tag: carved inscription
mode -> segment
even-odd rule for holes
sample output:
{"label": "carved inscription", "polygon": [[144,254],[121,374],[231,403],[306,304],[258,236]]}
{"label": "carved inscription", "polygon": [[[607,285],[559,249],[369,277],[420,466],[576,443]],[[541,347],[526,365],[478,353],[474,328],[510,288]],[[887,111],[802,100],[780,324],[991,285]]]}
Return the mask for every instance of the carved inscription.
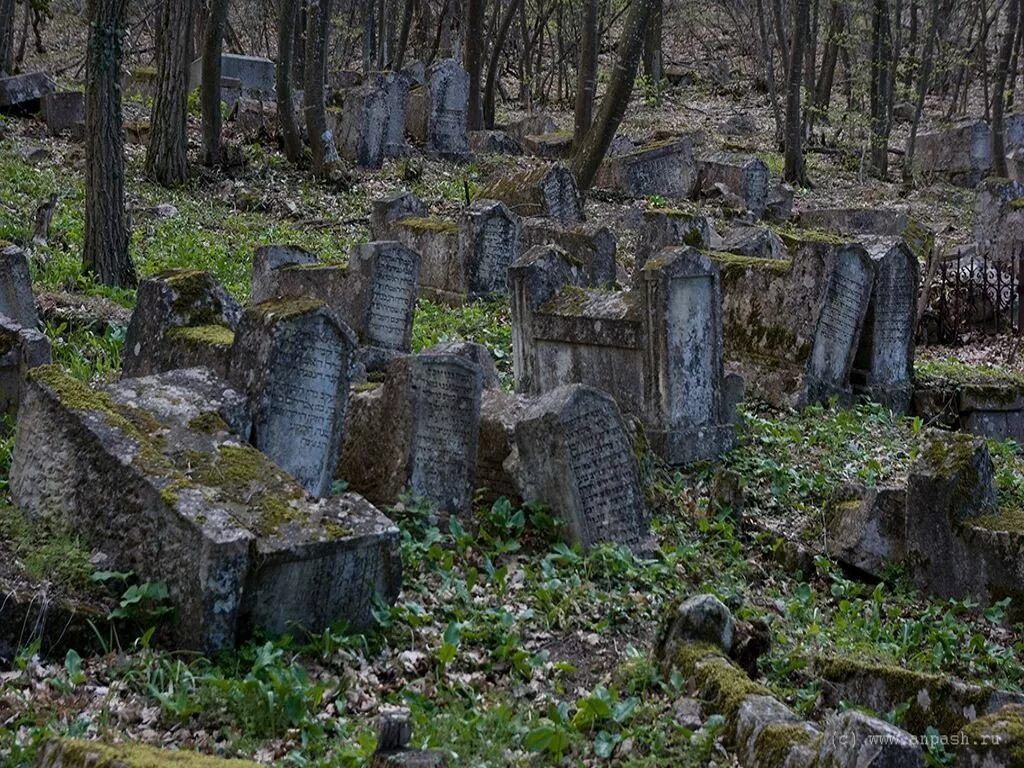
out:
{"label": "carved inscription", "polygon": [[811,358],[811,366],[809,372],[814,380],[822,386],[840,389],[845,386],[853,353],[858,342],[865,311],[872,287],[872,273],[861,261],[855,252],[851,251],[839,255],[836,266],[827,284],[824,304],[818,322]]}
{"label": "carved inscription", "polygon": [[917,279],[902,253],[898,251],[879,261],[872,301],[871,343],[872,347],[871,372],[872,382],[880,384],[900,383],[907,380],[909,373],[909,340],[913,331],[915,302],[917,293]]}
{"label": "carved inscription", "polygon": [[474,293],[481,294],[496,292],[508,292],[508,269],[514,257],[513,224],[499,212],[488,216],[477,233],[476,242],[477,253],[473,255],[477,262],[476,284],[474,288]]}
{"label": "carved inscription", "polygon": [[416,267],[413,254],[403,248],[387,248],[380,253],[374,273],[372,291],[366,328],[366,339],[369,344],[391,349],[408,350],[416,288]]}
{"label": "carved inscription", "polygon": [[632,545],[642,541],[645,514],[632,461],[631,449],[624,431],[616,428],[606,407],[596,402],[583,402],[575,412],[562,420],[580,507],[577,513],[582,542],[585,548],[604,541]]}

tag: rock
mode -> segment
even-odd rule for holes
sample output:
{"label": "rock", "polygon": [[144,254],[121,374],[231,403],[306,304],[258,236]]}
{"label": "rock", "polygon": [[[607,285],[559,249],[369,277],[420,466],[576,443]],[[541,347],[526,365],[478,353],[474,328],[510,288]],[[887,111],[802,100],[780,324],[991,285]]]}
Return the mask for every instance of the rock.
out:
{"label": "rock", "polygon": [[736,136],[749,136],[757,133],[757,122],[753,115],[746,113],[737,113],[730,116],[719,125],[719,131],[725,135]]}
{"label": "rock", "polygon": [[675,608],[662,637],[659,641],[659,656],[663,658],[672,658],[675,654],[674,649],[684,643],[700,643],[713,645],[727,655],[732,651],[735,623],[732,613],[720,600],[712,595],[705,594],[691,597],[684,601]]}
{"label": "rock", "polygon": [[533,135],[533,136],[554,133],[558,132],[558,125],[550,115],[541,112],[529,114],[517,121],[511,123],[505,128],[511,135],[521,140],[526,136]]}
{"label": "rock", "polygon": [[486,389],[482,392],[480,427],[477,460],[477,496],[485,504],[492,504],[503,496],[516,505],[522,500],[518,455],[515,445],[515,427],[532,401],[530,397],[497,389]]}
{"label": "rock", "polygon": [[828,554],[840,562],[879,579],[887,568],[902,561],[905,555],[905,532],[907,492],[905,487],[883,487],[862,487],[853,491],[848,498],[834,500],[830,506],[827,542]]}
{"label": "rock", "polygon": [[916,738],[902,729],[854,710],[849,710],[830,719],[823,734],[817,768],[922,768],[925,764],[923,752]]}
{"label": "rock", "polygon": [[635,281],[639,281],[644,265],[655,253],[667,247],[688,245],[697,248],[710,248],[715,235],[710,218],[702,214],[670,209],[652,209],[644,211],[636,250]]}
{"label": "rock", "polygon": [[516,156],[522,155],[524,151],[519,141],[507,132],[498,130],[469,131],[469,141],[472,152],[479,154],[494,154]]}
{"label": "rock", "polygon": [[784,183],[773,186],[769,192],[764,213],[766,219],[782,222],[788,221],[792,217],[795,192],[790,185]]}
{"label": "rock", "polygon": [[704,721],[702,703],[697,699],[688,697],[684,697],[677,700],[673,705],[673,719],[677,725],[692,731],[696,731],[702,726]]}
{"label": "rock", "polygon": [[[818,730],[803,720],[779,701],[768,695],[751,695],[741,702],[736,716],[735,739],[742,765],[752,768],[773,768],[777,766],[799,766],[808,765],[804,753],[814,754],[812,748],[821,736]],[[797,753],[791,759],[790,753]]]}
{"label": "rock", "polygon": [[1024,705],[1008,706],[993,714],[975,721],[964,729],[963,735],[967,737],[967,742],[957,750],[957,768],[1019,768],[1022,764],[1021,758],[1024,748]]}

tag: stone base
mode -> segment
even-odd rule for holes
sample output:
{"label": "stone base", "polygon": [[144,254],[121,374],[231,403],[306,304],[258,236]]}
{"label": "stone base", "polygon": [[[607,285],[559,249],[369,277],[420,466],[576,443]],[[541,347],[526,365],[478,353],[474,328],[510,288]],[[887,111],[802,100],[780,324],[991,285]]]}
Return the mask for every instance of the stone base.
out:
{"label": "stone base", "polygon": [[647,429],[646,434],[652,450],[668,464],[674,466],[684,465],[698,461],[717,458],[731,449],[735,442],[735,432],[733,426],[719,425],[684,430],[662,431]]}

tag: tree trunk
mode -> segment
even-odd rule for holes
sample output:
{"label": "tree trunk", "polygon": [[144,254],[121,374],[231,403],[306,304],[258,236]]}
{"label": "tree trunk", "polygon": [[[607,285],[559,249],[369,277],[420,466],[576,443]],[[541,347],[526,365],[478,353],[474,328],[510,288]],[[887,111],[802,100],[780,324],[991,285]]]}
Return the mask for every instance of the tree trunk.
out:
{"label": "tree trunk", "polygon": [[890,74],[893,67],[890,22],[888,0],[874,0],[872,35],[873,44],[872,48],[870,98],[872,128],[871,137],[870,170],[875,177],[885,179],[888,167],[888,156],[887,145],[890,128],[888,119],[892,99]]}
{"label": "tree trunk", "polygon": [[208,166],[218,166],[222,163],[221,142],[222,118],[221,105],[221,57],[224,32],[226,26],[229,0],[211,0],[209,15],[206,21],[203,49],[201,95],[203,142],[203,163]]}
{"label": "tree trunk", "polygon": [[581,147],[592,122],[596,88],[599,11],[599,0],[586,0],[586,9],[580,43],[580,58],[574,122],[574,144],[577,148]]}
{"label": "tree trunk", "polygon": [[196,0],[169,0],[163,7],[163,32],[161,36],[161,48],[158,52],[158,79],[151,121],[151,134],[146,159],[146,173],[164,186],[175,186],[184,182],[188,175],[187,150],[187,106],[190,63],[188,53]]}
{"label": "tree trunk", "polygon": [[522,0],[509,0],[509,3],[501,20],[491,53],[488,67],[483,100],[483,105],[485,125],[489,128],[493,128],[495,123],[495,93],[497,85],[497,74],[502,51],[517,10]]}
{"label": "tree trunk", "polygon": [[466,68],[469,80],[468,130],[481,130],[484,126],[481,85],[482,66],[484,51],[485,0],[466,0],[465,54]]}
{"label": "tree trunk", "polygon": [[913,164],[917,134],[929,85],[935,57],[935,49],[939,33],[941,18],[940,0],[932,0],[930,26],[922,58],[918,83],[917,98],[914,117],[911,126],[906,153],[904,159],[903,174],[904,182],[909,183],[913,178]]}
{"label": "tree trunk", "polygon": [[1006,26],[1000,48],[995,74],[995,86],[993,95],[992,126],[993,174],[1000,177],[1008,176],[1005,141],[1005,115],[1007,77],[1018,23],[1019,0],[1008,0],[1006,14]]}
{"label": "tree trunk", "polygon": [[663,76],[663,57],[662,40],[663,16],[664,12],[663,5],[663,0],[655,0],[655,4],[648,21],[645,38],[643,57],[644,74],[654,83],[660,83]]}
{"label": "tree trunk", "polygon": [[784,169],[784,180],[802,186],[808,186],[802,148],[802,127],[801,104],[802,71],[805,47],[809,31],[809,8],[810,0],[797,0],[790,60],[787,73],[787,94]]}
{"label": "tree trunk", "polygon": [[278,39],[278,63],[275,71],[277,111],[286,158],[294,164],[301,164],[303,157],[303,144],[295,112],[292,84],[295,27],[299,19],[301,4],[300,0],[279,0]]}
{"label": "tree trunk", "polygon": [[405,0],[402,22],[393,65],[393,71],[400,71],[403,66],[407,47],[415,8],[416,0]]}
{"label": "tree trunk", "polygon": [[313,170],[318,177],[325,178],[339,161],[333,135],[327,124],[325,97],[326,55],[331,13],[331,0],[308,0],[306,46],[305,113],[313,159]]}
{"label": "tree trunk", "polygon": [[0,74],[9,74],[13,72],[15,19],[15,0],[0,0]]}
{"label": "tree trunk", "polygon": [[831,97],[839,55],[840,38],[843,34],[844,24],[844,16],[842,8],[838,0],[833,0],[830,13],[827,37],[814,96],[814,104],[816,109],[823,113],[827,112],[830,105]]}
{"label": "tree trunk", "polygon": [[124,150],[120,76],[127,0],[89,0],[90,29],[86,62],[86,162],[85,185],[86,195],[83,264],[84,271],[95,276],[100,283],[107,286],[128,287],[136,284],[136,276],[129,252],[128,218],[124,200]]}
{"label": "tree trunk", "polygon": [[657,0],[634,0],[624,24],[618,45],[616,63],[594,124],[590,128],[583,142],[576,151],[571,164],[580,189],[589,189],[620,124],[629,102],[643,49],[647,22]]}

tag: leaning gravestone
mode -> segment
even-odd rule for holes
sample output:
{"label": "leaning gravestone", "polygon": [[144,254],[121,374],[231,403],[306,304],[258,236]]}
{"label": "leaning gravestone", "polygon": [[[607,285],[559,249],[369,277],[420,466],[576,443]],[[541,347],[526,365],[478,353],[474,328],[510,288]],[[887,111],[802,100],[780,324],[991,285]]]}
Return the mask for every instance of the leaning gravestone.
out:
{"label": "leaning gravestone", "polygon": [[242,438],[249,425],[248,400],[206,369],[178,370],[139,379],[125,379],[98,392],[49,365],[32,371],[20,418],[11,478],[12,498],[30,520],[61,523],[106,556],[113,569],[135,572],[140,580],[165,581],[179,620],[168,627],[174,646],[209,653],[234,646],[259,629],[279,634],[299,628],[318,633],[343,617],[354,626],[370,627],[375,592],[392,602],[401,588],[401,571],[398,532],[388,519],[364,499],[352,493],[312,502],[298,483]]}
{"label": "leaning gravestone", "polygon": [[376,169],[382,165],[388,138],[389,107],[386,90],[375,84],[368,84],[347,90],[344,96],[344,103],[338,126],[338,144],[342,155],[348,160],[363,168]]}
{"label": "leaning gravestone", "polygon": [[672,199],[682,199],[690,197],[697,183],[698,167],[694,156],[692,142],[688,137],[679,137],[642,146],[638,149],[607,158],[600,169],[596,181],[596,186],[617,190],[634,197],[657,195]]}
{"label": "leaning gravestone", "polygon": [[524,498],[546,504],[564,519],[570,541],[588,550],[602,543],[620,544],[639,550],[649,549],[651,545],[648,514],[644,501],[637,459],[621,414],[613,399],[599,390],[580,385],[558,387],[542,396],[529,406],[515,428]]}
{"label": "leaning gravestone", "polygon": [[429,501],[442,514],[466,515],[471,511],[476,469],[482,383],[481,368],[460,355],[425,353],[399,358],[390,365],[384,383],[353,395],[339,473],[354,489],[381,504],[395,503],[406,490]]}
{"label": "leaning gravestone", "polygon": [[228,359],[241,308],[226,290],[221,287],[209,273],[198,270],[168,270],[142,282],[138,290],[138,300],[127,330],[122,371],[123,377],[138,377],[173,369],[196,366],[207,366],[222,376],[226,375]]}
{"label": "leaning gravestone", "polygon": [[578,189],[575,178],[569,169],[557,164],[518,173],[498,179],[481,191],[479,197],[504,202],[513,212],[522,217],[547,216],[566,226],[584,221],[583,201]]}
{"label": "leaning gravestone", "polygon": [[447,59],[430,67],[425,93],[426,101],[425,107],[426,115],[425,146],[428,153],[459,162],[467,161],[471,157],[467,131],[469,79],[465,70],[455,59]]}
{"label": "leaning gravestone", "polygon": [[0,249],[0,314],[9,318],[19,325],[29,328],[35,328],[40,324],[35,305],[28,260],[24,251],[16,246],[9,245]]}
{"label": "leaning gravestone", "polygon": [[520,220],[503,203],[489,200],[476,200],[461,214],[459,225],[459,251],[464,261],[468,292],[471,297],[483,296],[493,293],[508,293],[508,269],[518,254],[521,228]]}
{"label": "leaning gravestone", "polygon": [[384,139],[384,156],[389,157],[402,157],[408,154],[409,148],[405,135],[406,116],[411,81],[410,77],[400,72],[378,73],[375,79],[377,84],[383,91],[387,116]]}
{"label": "leaning gravestone", "polygon": [[350,369],[356,347],[355,335],[321,302],[314,299],[279,299],[248,308],[240,321],[232,354],[229,374],[233,384],[250,397],[253,419],[253,444],[292,475],[312,495],[325,496],[330,492],[343,435],[348,398]]}

